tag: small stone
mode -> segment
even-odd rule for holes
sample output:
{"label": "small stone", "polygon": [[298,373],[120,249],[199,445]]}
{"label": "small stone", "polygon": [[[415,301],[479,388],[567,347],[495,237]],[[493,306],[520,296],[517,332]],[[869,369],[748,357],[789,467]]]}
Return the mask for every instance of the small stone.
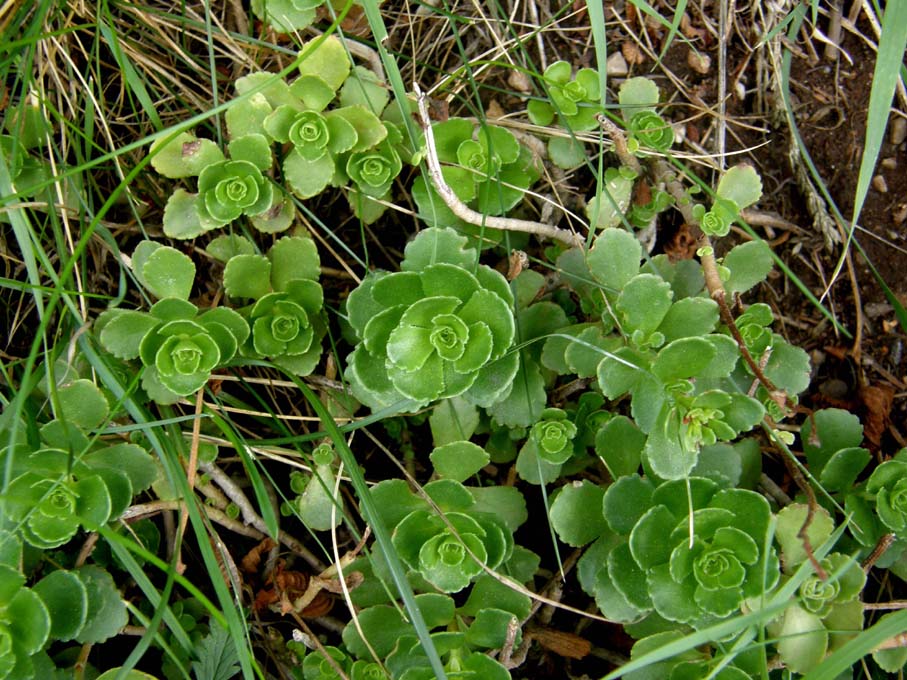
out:
{"label": "small stone", "polygon": [[884,158],[881,162],[881,167],[886,170],[897,170],[897,162],[896,158],[892,157],[887,157],[889,158]]}
{"label": "small stone", "polygon": [[900,145],[907,137],[907,119],[900,116],[895,116],[890,125],[890,140],[893,145],[896,146]]}
{"label": "small stone", "polygon": [[501,105],[496,99],[492,99],[489,104],[486,110],[486,116],[490,119],[500,119],[505,115],[505,111]]}
{"label": "small stone", "polygon": [[875,190],[883,194],[888,192],[888,188],[887,183],[883,175],[877,175],[872,178],[872,185]]}
{"label": "small stone", "polygon": [[904,223],[907,219],[907,203],[903,203],[898,205],[896,209],[892,212],[892,217],[894,224],[899,226]]}
{"label": "small stone", "polygon": [[628,65],[626,60],[621,52],[613,52],[608,58],[606,64],[606,71],[608,76],[626,76],[629,71]]}
{"label": "small stone", "polygon": [[687,63],[690,68],[701,75],[706,75],[710,71],[711,63],[711,59],[706,53],[700,53],[693,49],[690,49],[687,54]]}
{"label": "small stone", "polygon": [[527,93],[531,91],[531,83],[529,77],[524,72],[517,70],[511,70],[507,79],[508,85],[518,92]]}

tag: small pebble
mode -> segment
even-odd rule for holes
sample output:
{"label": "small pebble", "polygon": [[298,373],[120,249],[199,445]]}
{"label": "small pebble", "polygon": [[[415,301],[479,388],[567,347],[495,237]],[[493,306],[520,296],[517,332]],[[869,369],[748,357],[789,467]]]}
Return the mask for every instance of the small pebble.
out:
{"label": "small pebble", "polygon": [[608,76],[626,76],[629,71],[628,65],[626,60],[621,52],[613,52],[608,58],[606,64],[606,71]]}
{"label": "small pebble", "polygon": [[509,86],[519,92],[527,93],[531,91],[531,83],[529,77],[521,71],[515,70],[511,70],[507,80]]}
{"label": "small pebble", "polygon": [[907,137],[907,119],[897,115],[892,121],[890,125],[890,140],[893,145],[896,146],[900,145]]}
{"label": "small pebble", "polygon": [[894,224],[899,226],[904,223],[907,219],[907,203],[903,203],[898,205],[892,213],[892,217]]}
{"label": "small pebble", "polygon": [[881,167],[886,170],[893,170],[897,169],[897,162],[896,158],[892,157],[887,157],[889,158],[884,158],[881,162]]}
{"label": "small pebble", "polygon": [[883,175],[875,175],[872,180],[872,185],[874,189],[880,193],[888,193],[888,188],[887,183]]}
{"label": "small pebble", "polygon": [[706,53],[700,53],[693,49],[690,49],[687,54],[687,63],[690,68],[701,75],[707,75],[711,66],[711,58]]}

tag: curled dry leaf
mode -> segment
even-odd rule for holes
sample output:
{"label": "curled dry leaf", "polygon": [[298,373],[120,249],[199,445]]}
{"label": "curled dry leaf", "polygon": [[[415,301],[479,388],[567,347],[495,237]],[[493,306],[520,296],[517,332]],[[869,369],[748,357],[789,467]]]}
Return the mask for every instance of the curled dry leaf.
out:
{"label": "curled dry leaf", "polygon": [[864,435],[876,450],[880,446],[881,438],[890,423],[890,415],[895,391],[888,385],[870,386],[860,388],[859,395],[866,409],[866,414],[864,422]]}

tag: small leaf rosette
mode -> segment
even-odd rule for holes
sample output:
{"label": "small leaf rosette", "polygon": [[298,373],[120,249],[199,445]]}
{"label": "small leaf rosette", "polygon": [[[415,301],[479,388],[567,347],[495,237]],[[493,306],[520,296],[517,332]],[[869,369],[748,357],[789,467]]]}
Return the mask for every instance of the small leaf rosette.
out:
{"label": "small leaf rosette", "polygon": [[499,362],[512,344],[515,331],[512,294],[503,275],[481,264],[473,272],[464,267],[469,257],[458,254],[445,260],[442,252],[433,260],[423,258],[425,247],[441,236],[456,243],[458,238],[451,230],[428,229],[411,242],[399,273],[377,272],[370,274],[347,299],[348,318],[360,341],[348,359],[348,378],[357,399],[375,409],[404,401],[404,408],[414,408],[442,398],[464,395],[477,403],[488,401],[509,388],[515,361]]}
{"label": "small leaf rosette", "polygon": [[[388,483],[377,492],[377,502],[385,520],[395,524],[392,537],[394,547],[406,565],[442,591],[452,593],[462,590],[484,571],[483,567],[498,568],[513,552],[513,530],[489,513],[476,510],[476,499],[468,488],[453,480],[438,480],[425,486],[425,491],[445,514],[443,519],[423,501],[412,496],[405,488],[399,489],[395,483]],[[392,501],[404,507],[389,508]]]}
{"label": "small leaf rosette", "polygon": [[[508,129],[490,124],[478,127],[471,121],[463,118],[451,118],[446,121],[434,124],[432,128],[444,179],[463,203],[486,215],[503,215],[519,203],[525,192],[541,175],[529,149],[520,143]],[[412,192],[422,217],[433,226],[466,229],[464,222],[450,211],[424,174],[414,181]]]}
{"label": "small leaf rosette", "polygon": [[659,115],[653,111],[642,111],[635,114],[627,123],[627,127],[632,139],[636,140],[641,145],[662,152],[669,150],[674,141],[674,133],[672,127]]}
{"label": "small leaf rosette", "polygon": [[313,371],[321,356],[321,341],[327,330],[321,318],[323,303],[323,290],[317,279],[320,273],[320,259],[312,238],[300,236],[280,238],[265,256],[256,254],[251,242],[241,237],[225,237],[209,245],[209,251],[225,260],[224,283],[227,294],[232,298],[251,298],[254,302],[240,310],[251,326],[251,337],[241,349],[242,354],[259,358],[268,358],[278,365],[297,375],[307,375]]}
{"label": "small leaf rosette", "polygon": [[[15,525],[26,542],[40,549],[55,548],[69,541],[81,527],[95,529],[120,515],[128,507],[134,495],[148,487],[156,477],[157,471],[148,453],[133,443],[102,447],[83,453],[73,462],[68,451],[61,448],[45,448],[32,452],[23,451],[20,446],[13,460],[13,478],[6,492],[6,517]],[[90,443],[86,435],[70,424],[64,426],[58,421],[52,421],[41,430],[49,444],[71,445],[86,451]]]}
{"label": "small leaf rosette", "polygon": [[285,193],[265,175],[274,162],[268,139],[262,134],[254,133],[235,138],[228,144],[229,160],[212,140],[195,138],[191,133],[180,133],[171,142],[153,145],[151,165],[162,175],[172,178],[198,177],[196,194],[181,188],[176,189],[168,200],[164,210],[163,225],[164,233],[171,238],[188,239],[229,224],[243,216],[249,217],[256,228],[266,232],[282,231],[290,226],[292,215]]}
{"label": "small leaf rosette", "polygon": [[875,504],[879,518],[893,533],[902,534],[907,530],[907,461],[903,460],[903,451],[899,458],[882,463],[874,470],[867,483],[867,492],[875,495]]}
{"label": "small leaf rosette", "polygon": [[163,404],[173,403],[181,397],[190,395],[205,385],[214,369],[233,358],[250,333],[247,321],[235,311],[221,306],[199,315],[199,309],[188,301],[196,269],[188,257],[173,248],[149,241],[142,241],[132,256],[133,270],[142,285],[152,294],[162,298],[148,312],[120,309],[107,310],[96,320],[95,329],[102,346],[115,357],[125,360],[140,359],[145,368],[142,380],[143,387],[152,399]]}
{"label": "small leaf rosette", "polygon": [[555,115],[559,115],[564,126],[576,131],[589,130],[595,127],[597,123],[595,117],[600,109],[600,84],[598,72],[590,68],[580,69],[571,79],[572,69],[570,63],[565,61],[557,61],[547,67],[543,75],[552,103],[541,100],[530,100],[528,113],[532,121],[538,125],[549,125],[554,119]]}
{"label": "small leaf rosette", "polygon": [[577,433],[577,426],[569,420],[566,412],[558,408],[547,408],[542,413],[538,421],[532,426],[531,435],[537,447],[537,455],[548,462],[554,464],[561,464],[567,461],[573,453],[573,440]]}

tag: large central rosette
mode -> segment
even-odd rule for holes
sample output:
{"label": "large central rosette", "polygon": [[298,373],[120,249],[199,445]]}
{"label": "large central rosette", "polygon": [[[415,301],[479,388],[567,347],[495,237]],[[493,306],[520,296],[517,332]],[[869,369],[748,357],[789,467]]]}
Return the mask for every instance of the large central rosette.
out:
{"label": "large central rosette", "polygon": [[457,257],[447,257],[435,250],[435,262],[422,266],[422,245],[458,238],[449,230],[425,230],[410,246],[403,268],[416,268],[395,273],[377,272],[369,274],[359,287],[350,294],[346,305],[350,321],[361,341],[349,358],[348,378],[358,399],[375,409],[408,400],[422,406],[438,399],[464,395],[476,403],[483,403],[508,391],[517,366],[516,357],[504,358],[514,339],[513,298],[506,280],[497,272],[483,265],[468,269],[459,263],[470,251],[457,249]]}

